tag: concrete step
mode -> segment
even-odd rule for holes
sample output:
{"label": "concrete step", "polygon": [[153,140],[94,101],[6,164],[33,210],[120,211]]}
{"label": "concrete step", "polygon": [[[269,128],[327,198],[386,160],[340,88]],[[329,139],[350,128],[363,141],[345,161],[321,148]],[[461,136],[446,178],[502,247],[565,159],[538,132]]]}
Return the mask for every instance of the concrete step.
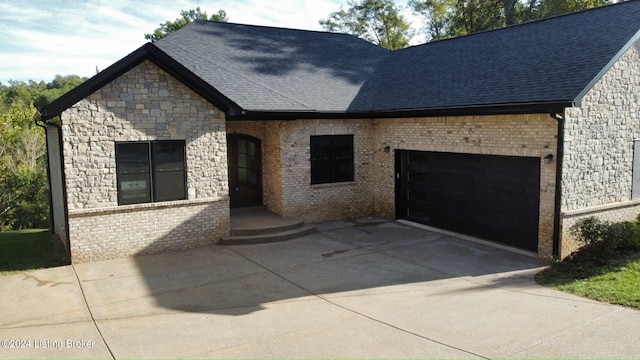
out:
{"label": "concrete step", "polygon": [[221,245],[234,245],[257,244],[275,242],[287,240],[303,236],[315,232],[315,226],[302,224],[295,227],[274,232],[262,233],[255,233],[247,235],[232,235],[222,238]]}
{"label": "concrete step", "polygon": [[232,225],[231,235],[238,236],[253,236],[271,234],[285,232],[303,227],[305,225],[304,221],[291,218],[270,218],[266,221],[261,221],[261,218],[256,218],[254,222],[250,225],[243,224],[245,226],[234,228]]}
{"label": "concrete step", "polygon": [[244,207],[238,208],[234,208],[230,209],[230,214],[233,215],[246,214],[251,213],[255,213],[266,212],[267,210],[266,206],[265,205],[262,205],[258,206]]}

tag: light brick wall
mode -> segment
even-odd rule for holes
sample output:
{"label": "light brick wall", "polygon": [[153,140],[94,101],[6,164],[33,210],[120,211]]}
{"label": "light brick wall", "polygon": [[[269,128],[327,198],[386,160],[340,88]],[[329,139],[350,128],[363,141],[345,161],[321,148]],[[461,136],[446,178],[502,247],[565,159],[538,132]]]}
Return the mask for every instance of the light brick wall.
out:
{"label": "light brick wall", "polygon": [[[229,232],[227,156],[224,113],[202,98],[149,61],[145,61],[65,111],[61,114],[64,158],[69,216],[69,231],[73,261],[109,258],[216,242]],[[117,206],[115,141],[173,140],[186,140],[187,191],[189,200],[175,203],[163,203],[123,206]],[[205,230],[188,232],[189,236],[181,237],[174,229],[188,231],[186,227],[176,225],[194,223],[194,211],[202,214]],[[163,238],[166,233],[173,233],[181,244],[176,244]],[[110,239],[110,247],[103,243],[105,239]],[[142,230],[133,230],[128,224]],[[190,202],[198,203],[195,208]]]}
{"label": "light brick wall", "polygon": [[[282,121],[253,122],[249,121],[229,122],[228,132],[251,135],[262,140],[264,201],[267,209],[283,216],[297,217],[309,222],[318,222],[330,220],[353,218],[372,215],[374,211],[371,193],[371,150],[372,132],[370,120],[294,120]],[[318,135],[354,135],[354,182],[311,185],[310,158],[310,137]]]}
{"label": "light brick wall", "polygon": [[[282,214],[286,216],[300,217],[310,222],[354,218],[372,215],[374,211],[373,205],[374,201],[371,195],[372,184],[370,180],[372,156],[371,152],[372,134],[369,120],[299,120],[279,123],[281,134],[281,153],[280,157],[282,178]],[[349,182],[311,185],[310,158],[310,137],[319,135],[354,135],[354,182]]]}
{"label": "light brick wall", "polygon": [[633,140],[640,138],[640,43],[635,43],[586,94],[579,105],[565,110],[565,136],[564,163],[562,179],[562,257],[567,255],[578,246],[569,233],[570,227],[581,218],[596,216],[609,221],[617,221],[633,219],[640,213],[640,202],[631,201],[633,148]]}
{"label": "light brick wall", "polygon": [[72,261],[77,263],[118,258],[166,251],[183,249],[210,244],[224,235],[228,234],[229,224],[229,201],[190,201],[163,202],[162,203],[129,205],[116,208],[108,208],[73,211],[69,214]]}
{"label": "light brick wall", "polygon": [[[265,193],[265,202],[270,210],[282,215],[302,218],[306,221],[313,222],[351,218],[374,215],[391,219],[395,219],[395,150],[415,150],[533,157],[542,158],[550,153],[557,159],[557,122],[546,114],[526,115],[385,119],[306,120],[257,122],[229,122],[228,131],[251,135],[263,139],[263,170]],[[331,184],[311,185],[310,172],[310,137],[315,135],[354,135],[355,177],[353,182]],[[553,233],[556,163],[546,164],[541,160],[539,242],[538,255],[550,258],[553,248]],[[267,183],[274,184],[274,189],[281,185],[281,190],[267,190]],[[389,145],[389,153],[383,150]]]}
{"label": "light brick wall", "polygon": [[[411,150],[530,157],[542,158],[551,153],[556,159],[557,138],[557,122],[546,114],[528,114],[526,115],[508,115],[393,119],[379,119],[374,121],[374,133],[373,150],[374,156],[373,181],[375,185],[372,196],[375,200],[375,213],[380,217],[395,218],[395,163],[394,150]],[[538,255],[542,257],[551,257],[553,249],[553,216],[554,212],[556,161],[546,164],[540,159],[540,195]],[[386,145],[392,150],[388,153],[383,150]]]}

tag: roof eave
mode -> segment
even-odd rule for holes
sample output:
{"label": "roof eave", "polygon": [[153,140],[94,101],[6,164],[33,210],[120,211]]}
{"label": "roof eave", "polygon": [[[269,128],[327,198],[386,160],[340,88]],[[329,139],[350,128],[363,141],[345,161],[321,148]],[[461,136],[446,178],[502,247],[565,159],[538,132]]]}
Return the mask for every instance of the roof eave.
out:
{"label": "roof eave", "polygon": [[503,104],[491,104],[460,106],[413,109],[401,109],[366,111],[279,111],[262,110],[246,111],[228,117],[228,120],[285,120],[308,119],[342,119],[365,118],[391,118],[416,117],[461,116],[488,115],[519,114],[545,114],[551,112],[562,112],[564,108],[575,106],[571,100],[560,100],[558,101],[549,101],[525,103]]}
{"label": "roof eave", "polygon": [[151,43],[147,43],[138,49],[63,95],[44,107],[40,109],[41,119],[47,120],[57,116],[72,106],[146,60],[150,61],[184,84],[223,111],[232,114],[239,113],[242,109],[236,104],[217,90],[194,74],[168,55]]}

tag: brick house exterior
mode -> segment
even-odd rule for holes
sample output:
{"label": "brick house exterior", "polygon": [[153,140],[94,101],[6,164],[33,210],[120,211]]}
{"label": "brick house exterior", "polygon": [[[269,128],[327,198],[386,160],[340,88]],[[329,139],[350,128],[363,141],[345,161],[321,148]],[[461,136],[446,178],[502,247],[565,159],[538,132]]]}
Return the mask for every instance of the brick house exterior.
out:
{"label": "brick house exterior", "polygon": [[[229,227],[228,180],[226,168],[225,114],[149,61],[145,61],[71,107],[60,115],[64,163],[60,164],[65,170],[66,198],[68,214],[68,237],[73,240],[73,260],[81,262],[128,256],[156,251],[186,248],[205,244],[228,233]],[[115,142],[157,140],[186,139],[188,200],[152,204],[118,205],[116,181]]]}
{"label": "brick house exterior", "polygon": [[[362,217],[406,218],[418,208],[399,209],[404,201],[411,202],[399,182],[403,156],[417,155],[438,160],[440,156],[466,156],[465,161],[497,161],[498,169],[522,160],[535,178],[533,183],[522,177],[513,189],[495,189],[497,198],[526,185],[535,195],[529,250],[541,257],[565,256],[576,247],[567,229],[579,219],[593,215],[612,220],[633,219],[640,211],[640,194],[632,194],[634,174],[634,140],[640,138],[640,45],[636,20],[640,12],[640,2],[627,2],[536,22],[391,52],[346,35],[217,23],[197,22],[156,43],[149,43],[43,109],[40,118],[46,124],[54,227],[76,263],[191,247],[218,242],[229,233],[231,208],[238,174],[231,152],[237,135],[241,159],[257,158],[259,202],[272,212],[313,222]],[[184,143],[184,196],[172,201],[144,201],[130,205],[123,195],[126,186],[147,186],[145,181],[124,181],[126,157],[117,155],[120,144],[142,144],[151,150],[167,141]],[[314,181],[312,139],[345,136],[352,141],[352,166],[349,181]],[[549,63],[523,52],[549,48],[546,30],[580,25],[578,33],[588,40],[604,32],[606,39],[573,48],[558,37],[566,52],[608,48],[591,57],[566,56]],[[470,45],[504,48],[503,39],[526,36],[528,43],[514,44],[513,57],[500,57]],[[530,72],[514,69],[520,80],[482,68],[532,60]],[[298,51],[271,57],[270,46],[281,51],[283,38]],[[446,58],[461,49],[476,54],[459,63]],[[148,187],[156,180],[155,155],[150,155]],[[452,75],[428,81],[430,72]],[[495,200],[469,200],[474,206]],[[247,144],[258,147],[257,153],[248,153]],[[453,164],[439,173],[460,170]],[[565,75],[572,81],[551,81]],[[501,226],[498,218],[488,228]],[[553,79],[538,79],[548,72]],[[613,15],[618,23],[605,20]]]}

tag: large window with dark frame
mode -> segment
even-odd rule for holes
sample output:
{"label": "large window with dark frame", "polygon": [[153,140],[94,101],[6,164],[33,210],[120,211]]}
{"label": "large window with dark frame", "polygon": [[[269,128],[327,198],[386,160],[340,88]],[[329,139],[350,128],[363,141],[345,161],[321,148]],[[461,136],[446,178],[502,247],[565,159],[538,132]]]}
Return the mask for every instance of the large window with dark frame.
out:
{"label": "large window with dark frame", "polygon": [[118,204],[122,205],[165,201],[182,200],[186,199],[185,140],[167,140],[165,141],[126,142],[116,142],[116,164],[117,176]]}
{"label": "large window with dark frame", "polygon": [[354,166],[353,135],[325,135],[323,136],[310,136],[310,142],[311,164],[311,184],[317,184],[341,182],[354,181]]}

